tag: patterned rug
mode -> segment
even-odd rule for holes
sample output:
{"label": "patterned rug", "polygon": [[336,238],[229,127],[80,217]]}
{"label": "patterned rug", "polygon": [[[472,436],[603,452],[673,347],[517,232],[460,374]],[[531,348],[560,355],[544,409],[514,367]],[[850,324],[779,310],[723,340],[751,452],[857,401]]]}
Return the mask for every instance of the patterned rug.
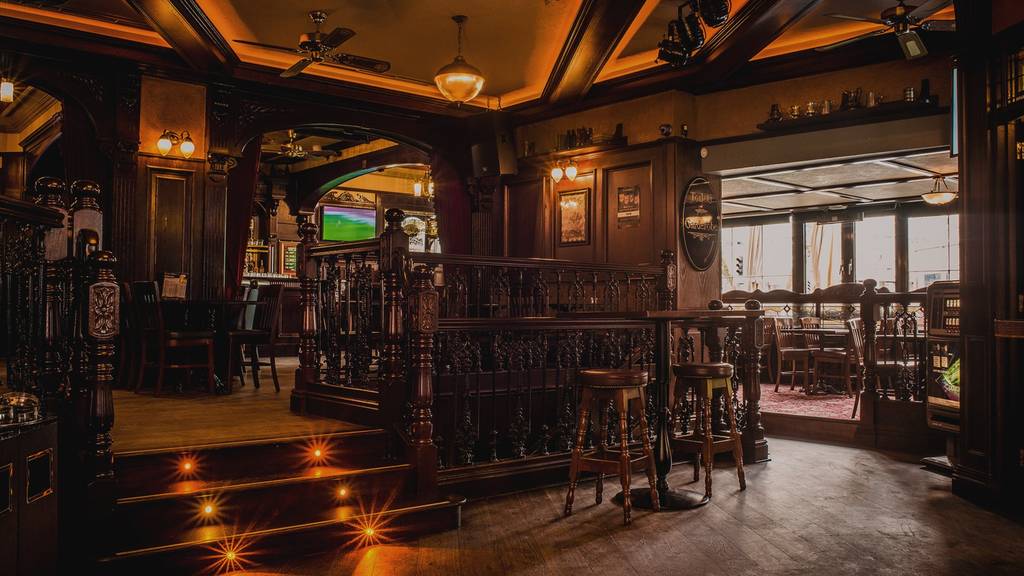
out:
{"label": "patterned rug", "polygon": [[780,385],[778,393],[774,391],[775,383],[762,383],[762,389],[761,408],[762,412],[768,412],[841,419],[846,420],[850,419],[854,404],[854,398],[841,394],[805,395],[799,386],[791,391],[787,382]]}

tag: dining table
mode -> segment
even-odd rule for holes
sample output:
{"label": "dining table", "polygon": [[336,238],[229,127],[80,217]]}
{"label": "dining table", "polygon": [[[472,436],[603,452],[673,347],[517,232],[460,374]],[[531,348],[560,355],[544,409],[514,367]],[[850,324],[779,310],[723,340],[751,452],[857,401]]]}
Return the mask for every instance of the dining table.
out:
{"label": "dining table", "polygon": [[201,299],[161,299],[165,318],[174,318],[174,328],[201,331],[210,331],[214,333],[214,348],[215,364],[214,373],[216,394],[231,393],[231,378],[227,373],[230,350],[228,350],[228,331],[237,328],[247,310],[254,309],[262,304],[254,300],[211,298]]}
{"label": "dining table", "polygon": [[[829,347],[836,348],[845,348],[850,345],[849,341],[850,329],[844,326],[836,326],[832,327],[798,327],[780,328],[780,332],[796,335],[817,335],[817,348],[822,351]],[[812,380],[807,376],[803,388],[805,395],[834,394],[842,394],[846,391],[830,386],[829,379],[816,377]],[[812,382],[818,384],[813,386]]]}

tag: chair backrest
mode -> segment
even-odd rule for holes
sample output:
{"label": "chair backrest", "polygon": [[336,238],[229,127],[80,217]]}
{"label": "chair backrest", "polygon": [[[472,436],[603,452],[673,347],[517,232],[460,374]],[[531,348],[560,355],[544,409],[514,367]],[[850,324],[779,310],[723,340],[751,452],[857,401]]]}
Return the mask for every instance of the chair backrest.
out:
{"label": "chair backrest", "polygon": [[772,346],[774,337],[775,327],[775,318],[771,317],[762,317],[757,320],[760,324],[761,331],[760,334],[760,340],[755,340],[755,344],[760,348],[768,347]]}
{"label": "chair backrest", "polygon": [[[811,333],[805,333],[803,336],[806,347],[811,348],[817,348],[820,346],[821,338],[821,334]],[[800,320],[800,327],[803,328],[817,329],[821,327],[821,319],[817,317],[802,317]]]}
{"label": "chair backrest", "polygon": [[859,318],[847,320],[847,324],[850,334],[850,342],[858,363],[862,365],[864,358],[864,353],[863,320]]}
{"label": "chair backrest", "polygon": [[[239,316],[236,328],[245,329],[253,329],[256,313],[256,306],[244,306],[244,308]],[[259,294],[260,290],[258,286],[253,285],[251,286],[246,286],[244,292],[242,299],[247,302],[258,302]]]}
{"label": "chair backrest", "polygon": [[153,281],[137,281],[132,283],[131,290],[137,329],[141,331],[157,331],[161,333],[164,331],[164,319],[162,314],[161,301],[158,285]]}
{"label": "chair backrest", "polygon": [[257,301],[259,305],[255,307],[255,311],[252,324],[252,329],[271,332],[272,337],[276,337],[280,323],[281,303],[284,286],[280,284],[269,284],[258,287],[258,296]]}
{"label": "chair backrest", "polygon": [[775,325],[775,341],[778,349],[789,348],[796,348],[796,338],[794,334],[783,330],[794,327],[794,320],[789,317],[776,318]]}

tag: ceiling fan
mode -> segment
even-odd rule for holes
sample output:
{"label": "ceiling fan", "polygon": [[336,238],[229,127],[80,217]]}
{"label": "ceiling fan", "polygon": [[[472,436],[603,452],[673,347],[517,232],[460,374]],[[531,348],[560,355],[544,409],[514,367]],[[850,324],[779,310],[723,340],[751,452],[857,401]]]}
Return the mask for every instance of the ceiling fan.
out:
{"label": "ceiling fan", "polygon": [[926,20],[931,16],[951,3],[951,0],[925,0],[920,6],[907,6],[903,0],[899,0],[897,5],[883,10],[878,18],[874,18],[832,13],[824,15],[833,18],[877,24],[886,27],[862,34],[839,42],[816,48],[817,51],[827,51],[872,37],[894,32],[907,60],[926,56],[928,51],[916,30],[947,32],[955,31],[955,20]]}
{"label": "ceiling fan", "polygon": [[309,12],[309,16],[315,25],[314,31],[300,35],[297,49],[245,40],[234,40],[240,43],[303,55],[304,57],[279,74],[281,78],[288,78],[296,76],[313,63],[331,65],[377,73],[387,72],[391,66],[389,62],[351,54],[334,52],[336,48],[354,36],[355,32],[348,28],[338,27],[328,34],[321,32],[319,27],[326,21],[327,13],[319,10]]}
{"label": "ceiling fan", "polygon": [[287,140],[279,145],[279,150],[274,157],[267,159],[268,163],[284,158],[297,160],[305,158],[309,156],[315,156],[329,158],[336,156],[336,152],[332,150],[323,150],[319,144],[312,145],[311,149],[307,150],[300,144],[295,141],[300,137],[294,129],[289,129],[287,133]]}

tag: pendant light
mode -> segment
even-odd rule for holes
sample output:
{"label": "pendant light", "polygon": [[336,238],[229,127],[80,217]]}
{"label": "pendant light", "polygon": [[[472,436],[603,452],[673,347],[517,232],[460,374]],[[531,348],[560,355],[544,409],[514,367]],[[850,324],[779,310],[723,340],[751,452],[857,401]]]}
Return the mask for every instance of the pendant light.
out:
{"label": "pendant light", "polygon": [[452,17],[458,27],[458,52],[453,62],[439,69],[434,79],[439,91],[449,100],[460,104],[471,100],[477,96],[482,90],[485,80],[479,70],[465,61],[462,55],[463,26],[467,19],[465,15],[457,15]]}
{"label": "pendant light", "polygon": [[950,203],[958,197],[957,192],[950,190],[943,176],[937,176],[933,178],[933,186],[931,192],[925,193],[921,195],[922,199],[927,203],[931,205],[944,205]]}

